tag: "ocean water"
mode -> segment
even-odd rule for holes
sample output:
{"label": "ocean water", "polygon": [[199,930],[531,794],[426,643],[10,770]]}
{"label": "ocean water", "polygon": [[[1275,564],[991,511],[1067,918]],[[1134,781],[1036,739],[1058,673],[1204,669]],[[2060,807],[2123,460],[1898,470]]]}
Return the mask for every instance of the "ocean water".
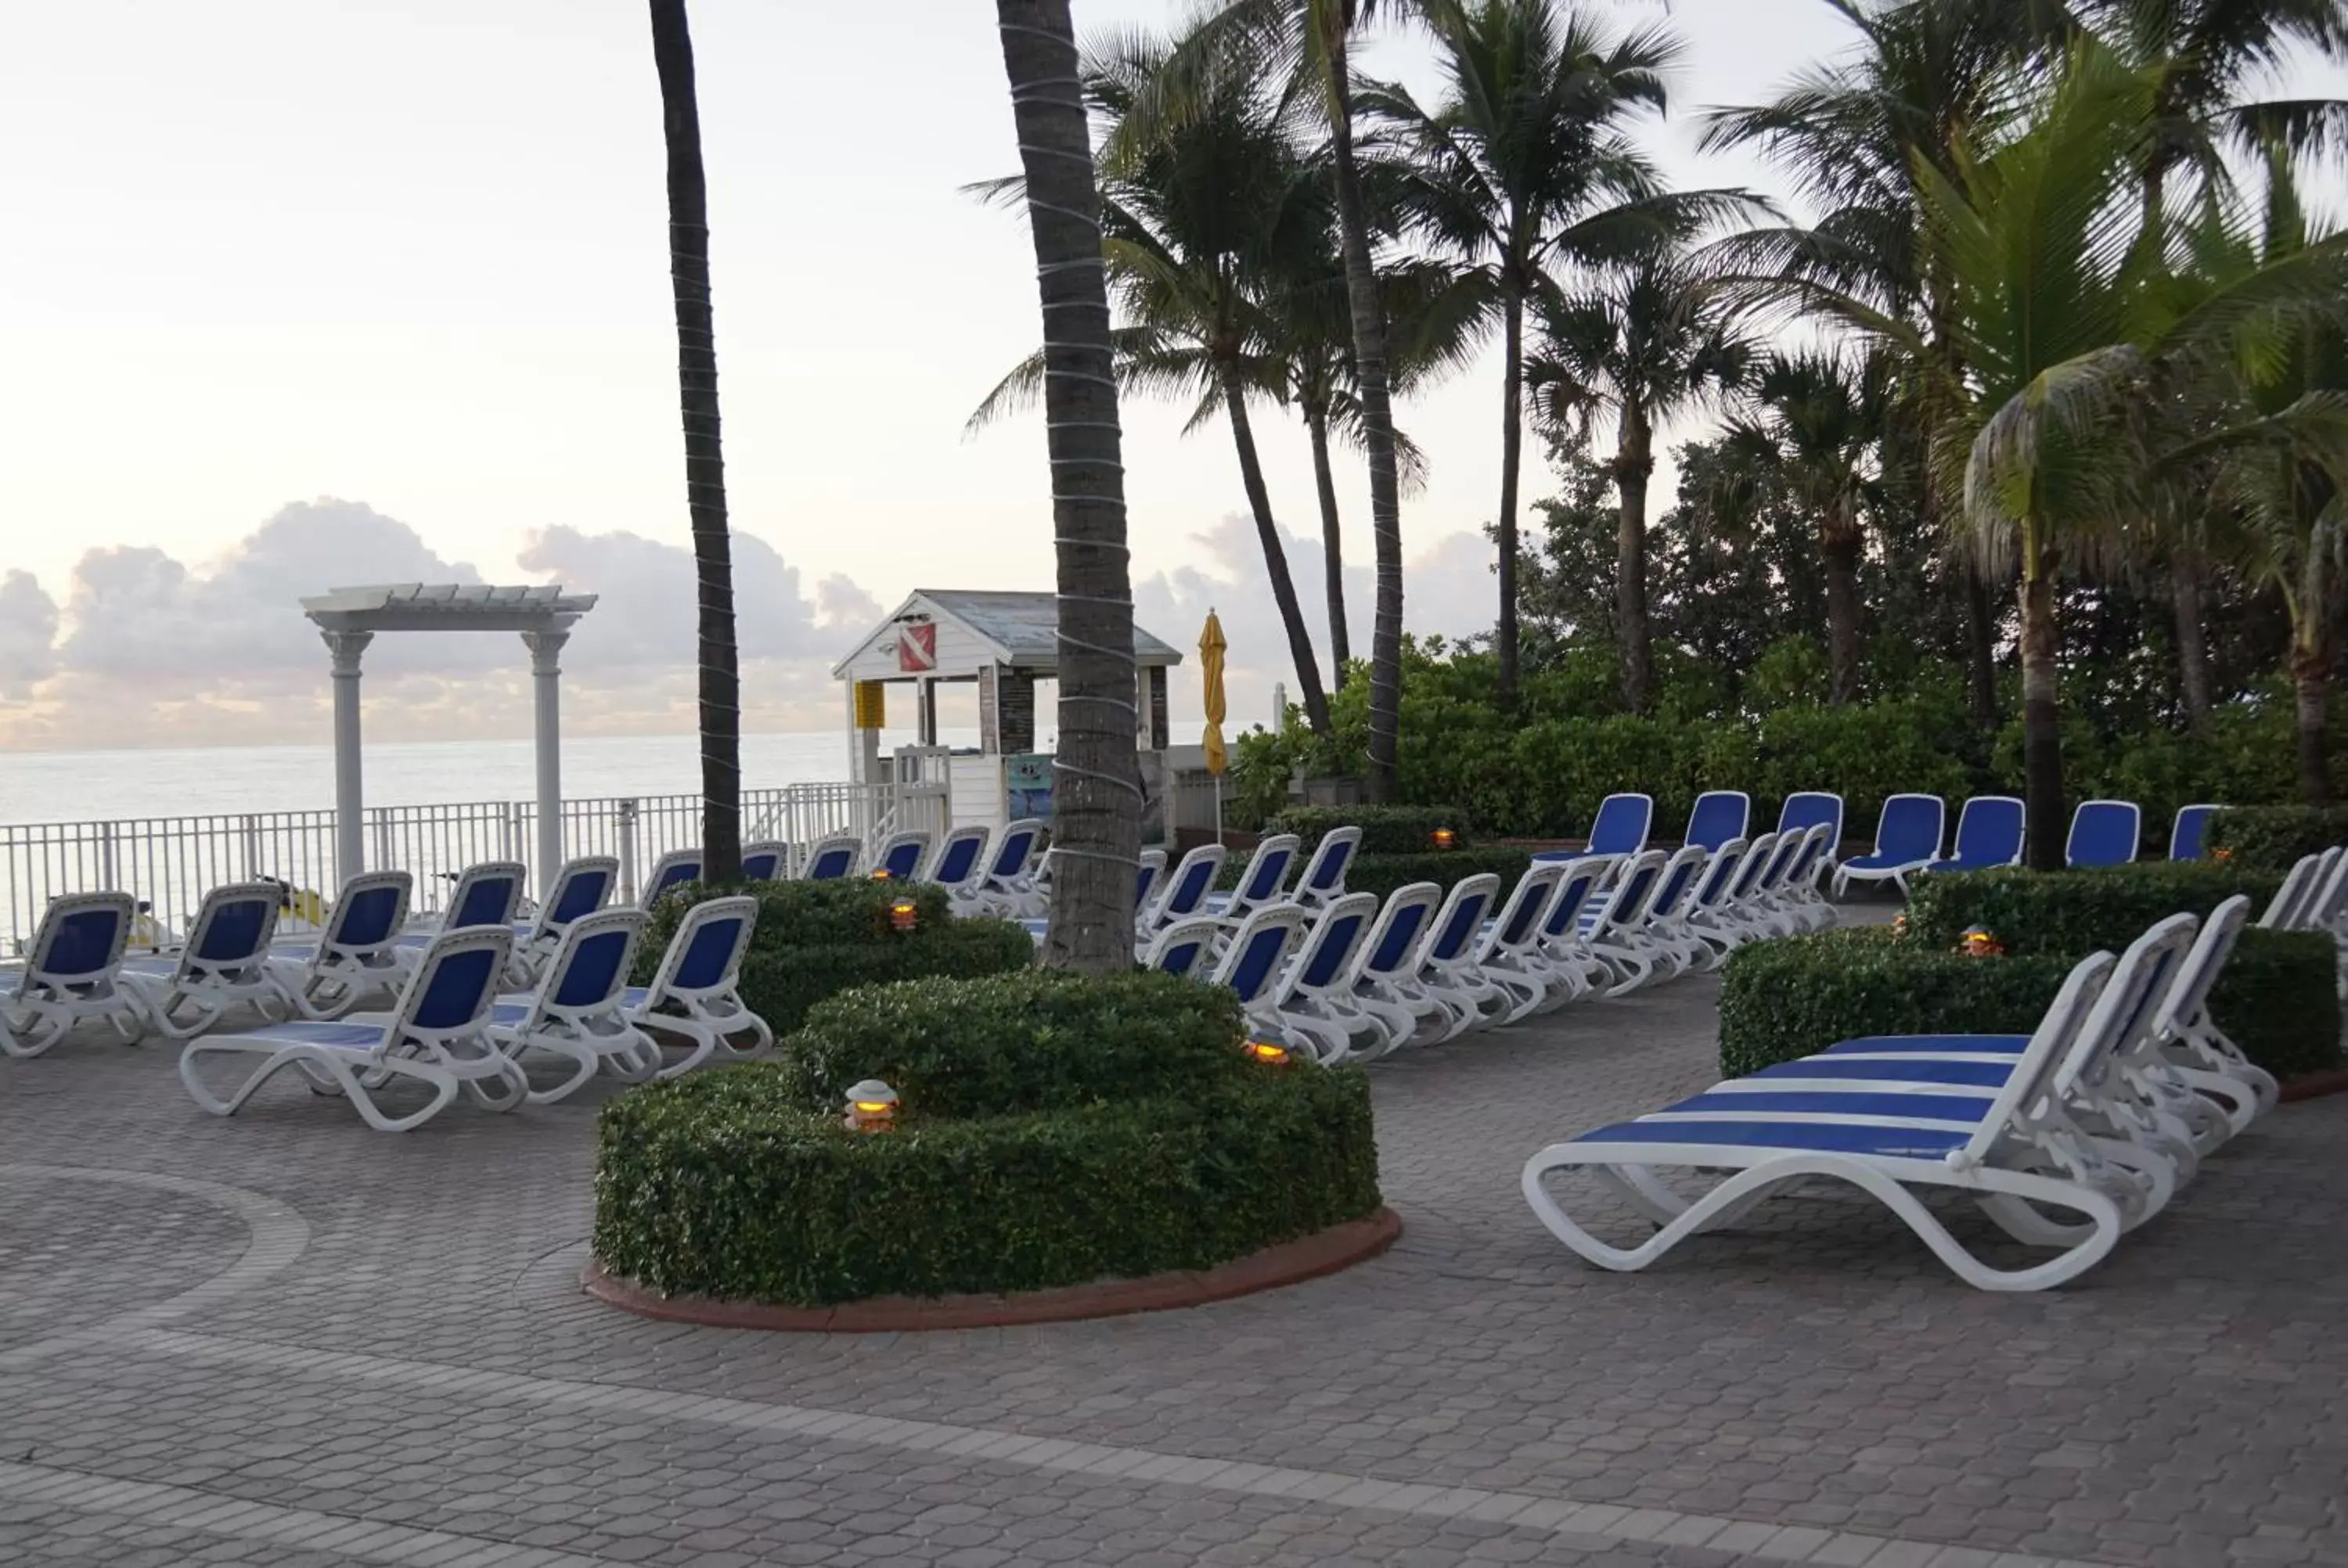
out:
{"label": "ocean water", "polygon": [[[324,809],[334,805],[334,760],[327,745],[0,753],[0,824],[78,821]],[[370,806],[530,800],[536,792],[532,743],[520,741],[366,744],[363,758],[366,800]],[[697,737],[682,735],[566,739],[562,750],[562,793],[568,798],[696,794],[699,788]],[[850,754],[842,731],[746,735],[741,743],[744,785],[757,788],[847,779]],[[974,745],[975,733],[942,733],[947,744]],[[912,738],[884,733],[884,750]]]}

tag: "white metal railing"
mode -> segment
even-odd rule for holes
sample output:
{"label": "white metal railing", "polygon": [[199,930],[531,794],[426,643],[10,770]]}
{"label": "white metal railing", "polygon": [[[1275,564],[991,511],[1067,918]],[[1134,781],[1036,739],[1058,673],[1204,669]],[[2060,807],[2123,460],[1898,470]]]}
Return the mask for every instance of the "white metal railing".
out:
{"label": "white metal railing", "polygon": [[[15,953],[30,939],[49,898],[65,893],[122,889],[149,905],[157,926],[180,933],[208,889],[225,883],[268,876],[327,897],[335,886],[335,813],[316,810],[0,825],[0,951]],[[417,908],[436,911],[457,871],[479,860],[530,859],[537,815],[533,802],[479,802],[366,809],[365,836],[369,869],[406,869],[416,876]],[[945,827],[945,791],[916,767],[899,771],[905,782],[806,784],[742,792],[743,841],[777,839],[801,845],[827,835],[853,831],[871,842],[900,826]],[[566,800],[562,805],[564,855],[610,854],[621,860],[623,898],[633,898],[640,876],[660,856],[700,842],[700,796],[672,794]]]}

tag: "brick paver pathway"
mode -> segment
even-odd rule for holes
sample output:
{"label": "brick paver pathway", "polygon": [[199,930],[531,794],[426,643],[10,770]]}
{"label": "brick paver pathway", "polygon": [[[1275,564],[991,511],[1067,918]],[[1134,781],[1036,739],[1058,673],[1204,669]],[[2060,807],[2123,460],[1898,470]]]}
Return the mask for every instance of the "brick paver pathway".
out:
{"label": "brick paver pathway", "polygon": [[385,1137],[284,1080],[231,1122],[198,1113],[177,1084],[171,1050],[91,1039],[35,1063],[0,1061],[0,1564],[553,1564],[1189,1563],[1939,1564],[2348,1563],[2348,1097],[2286,1108],[2218,1156],[2172,1209],[2075,1286],[2034,1297],[1970,1292],[1878,1208],[1828,1194],[1789,1199],[1636,1276],[1591,1271],[1550,1241],[1516,1193],[1518,1167],[1538,1144],[1709,1082],[1715,990],[1694,979],[1375,1067],[1386,1191],[1408,1229],[1393,1254],[1338,1276],[1206,1309],[1076,1325],[922,1336],[798,1337],[662,1326],[598,1307],[575,1290],[590,1213],[592,1102],[491,1117],[460,1104],[422,1132]]}

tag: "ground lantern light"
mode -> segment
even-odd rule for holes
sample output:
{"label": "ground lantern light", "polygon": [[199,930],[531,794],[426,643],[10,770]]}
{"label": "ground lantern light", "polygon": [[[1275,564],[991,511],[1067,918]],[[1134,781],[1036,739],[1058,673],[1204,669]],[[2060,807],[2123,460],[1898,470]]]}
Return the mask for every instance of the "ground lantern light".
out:
{"label": "ground lantern light", "polygon": [[889,1085],[880,1080],[866,1080],[856,1084],[848,1091],[844,1125],[850,1131],[868,1132],[882,1132],[892,1128],[900,1097]]}

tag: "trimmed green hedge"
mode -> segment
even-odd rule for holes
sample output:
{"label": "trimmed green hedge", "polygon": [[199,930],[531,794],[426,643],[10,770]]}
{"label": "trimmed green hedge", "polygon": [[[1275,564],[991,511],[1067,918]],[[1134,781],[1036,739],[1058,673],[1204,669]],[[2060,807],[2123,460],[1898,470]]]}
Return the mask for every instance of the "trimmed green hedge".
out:
{"label": "trimmed green hedge", "polygon": [[[1062,974],[1025,974],[965,981],[929,980],[858,993],[818,1008],[778,1060],[639,1088],[606,1105],[599,1127],[594,1252],[606,1269],[663,1292],[818,1306],[872,1296],[1025,1291],[1210,1266],[1375,1212],[1380,1203],[1367,1080],[1358,1070],[1262,1066],[1244,1057],[1235,1002],[1213,989],[1148,975],[1099,980]],[[839,1081],[873,1071],[902,1095],[898,1127],[869,1135],[841,1128]]]}
{"label": "trimmed green hedge", "polygon": [[1364,831],[1360,848],[1363,855],[1415,855],[1429,851],[1436,830],[1449,827],[1455,835],[1455,847],[1465,847],[1469,842],[1468,813],[1454,805],[1362,805],[1330,807],[1292,807],[1266,819],[1264,833],[1295,833],[1310,852],[1333,828],[1358,825]]}
{"label": "trimmed green hedge", "polygon": [[[1720,1062],[1725,1076],[1743,1076],[1775,1063],[1817,1053],[1843,1040],[1872,1035],[1937,1032],[2028,1033],[2035,1028],[2078,956],[2039,950],[1984,960],[1963,957],[1948,945],[1875,927],[1749,945],[1733,955],[1724,970],[1720,1032]],[[2340,1065],[2341,1015],[2334,979],[2335,952],[2328,936],[2246,929],[2210,1000],[2213,1017],[2253,1061],[2285,1078]]]}
{"label": "trimmed green hedge", "polygon": [[2225,849],[2228,864],[2237,867],[2284,873],[2302,857],[2348,842],[2348,807],[2275,806],[2229,808],[2215,814],[2211,820],[2204,852]]}
{"label": "trimmed green hedge", "polygon": [[1530,865],[1530,853],[1520,849],[1484,847],[1406,855],[1362,856],[1347,869],[1346,891],[1370,893],[1383,901],[1397,888],[1414,882],[1431,880],[1447,891],[1453,885],[1468,876],[1489,871],[1499,876],[1503,896]]}
{"label": "trimmed green hedge", "polygon": [[2118,953],[2157,921],[2181,911],[2204,917],[2230,896],[2247,894],[2254,919],[2280,886],[2281,876],[2266,870],[2203,862],[2147,862],[2118,867],[2042,872],[2017,868],[1918,877],[1911,885],[1907,914],[1910,933],[1924,948],[1952,948],[1965,930],[1979,925],[1992,932],[2011,955],[2049,953],[2073,959],[2100,948]]}
{"label": "trimmed green hedge", "polygon": [[[798,1028],[812,1006],[850,988],[932,976],[972,978],[1025,969],[1034,964],[1035,945],[1023,927],[1010,921],[956,917],[940,887],[858,879],[817,882],[780,881],[724,890],[691,885],[664,897],[655,910],[639,957],[637,983],[645,983],[687,907],[719,894],[745,893],[759,900],[757,925],[742,966],[741,990],[747,1005],[767,1021],[778,1037]],[[915,931],[901,934],[891,927],[891,905],[909,896],[920,906]]]}

